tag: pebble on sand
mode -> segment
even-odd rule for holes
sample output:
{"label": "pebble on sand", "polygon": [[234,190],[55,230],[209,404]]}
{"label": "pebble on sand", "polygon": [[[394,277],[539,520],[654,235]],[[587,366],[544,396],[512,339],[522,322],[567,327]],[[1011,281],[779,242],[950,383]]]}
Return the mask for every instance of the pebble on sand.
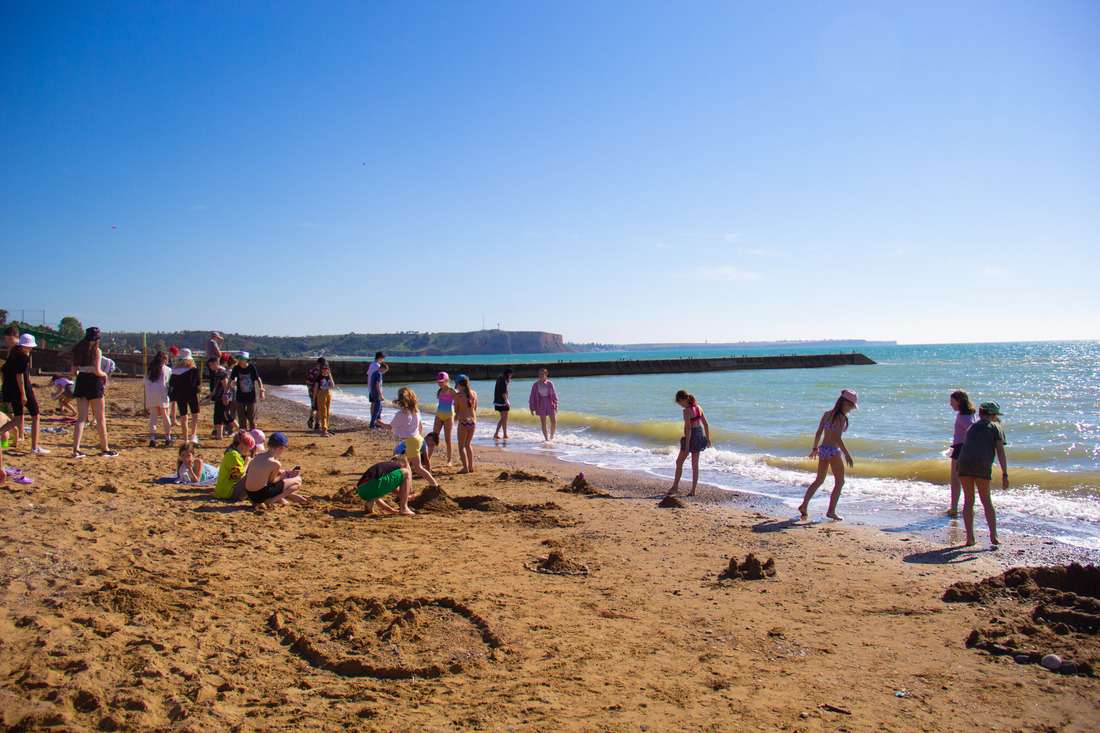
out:
{"label": "pebble on sand", "polygon": [[1049,654],[1044,656],[1040,662],[1043,667],[1053,671],[1058,671],[1064,663],[1061,657],[1055,654]]}

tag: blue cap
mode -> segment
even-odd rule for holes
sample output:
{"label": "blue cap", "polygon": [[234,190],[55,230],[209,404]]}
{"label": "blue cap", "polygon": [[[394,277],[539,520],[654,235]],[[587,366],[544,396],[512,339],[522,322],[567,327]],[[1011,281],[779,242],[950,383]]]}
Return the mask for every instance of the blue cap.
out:
{"label": "blue cap", "polygon": [[288,445],[288,438],[281,432],[275,432],[268,438],[267,442],[268,446],[277,448],[278,447],[284,447]]}

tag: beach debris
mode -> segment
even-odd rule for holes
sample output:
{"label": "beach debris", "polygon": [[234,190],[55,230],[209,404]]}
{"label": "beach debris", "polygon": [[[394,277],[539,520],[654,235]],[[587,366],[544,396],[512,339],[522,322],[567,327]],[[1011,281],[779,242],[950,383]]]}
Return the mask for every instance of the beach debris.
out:
{"label": "beach debris", "polygon": [[558,492],[579,494],[606,498],[612,495],[599,489],[584,478],[583,472],[580,472],[569,485],[558,489]]}
{"label": "beach debris", "polygon": [[687,508],[689,505],[681,499],[675,496],[667,495],[657,504],[658,508]]}
{"label": "beach debris", "polygon": [[[978,649],[995,656],[1010,656],[1017,664],[1037,664],[1053,672],[1097,677],[1100,668],[1100,566],[1073,564],[1064,566],[1018,567],[977,582],[959,582],[948,588],[943,597],[943,601],[976,603],[992,607],[988,627],[972,630],[965,641],[966,647]],[[1017,612],[1006,611],[1006,603],[1017,605]]]}
{"label": "beach debris", "polygon": [[502,481],[524,481],[547,482],[552,480],[548,477],[543,475],[535,474],[522,470],[517,470],[513,471],[503,471],[498,475],[497,480]]}
{"label": "beach debris", "polygon": [[770,557],[765,561],[761,562],[754,554],[749,553],[743,562],[738,563],[736,557],[731,557],[729,564],[721,579],[759,580],[777,575],[774,559]]}
{"label": "beach debris", "polygon": [[342,455],[344,457],[352,457],[356,456],[356,451],[354,445],[349,445],[348,447]]}
{"label": "beach debris", "polygon": [[533,572],[572,576],[587,576],[589,572],[588,566],[566,558],[562,552],[556,550],[551,552],[548,556],[536,558],[536,561],[524,563],[524,567]]}
{"label": "beach debris", "polygon": [[851,711],[845,708],[830,704],[827,703],[819,705],[820,708],[828,711],[846,715],[852,715]]}

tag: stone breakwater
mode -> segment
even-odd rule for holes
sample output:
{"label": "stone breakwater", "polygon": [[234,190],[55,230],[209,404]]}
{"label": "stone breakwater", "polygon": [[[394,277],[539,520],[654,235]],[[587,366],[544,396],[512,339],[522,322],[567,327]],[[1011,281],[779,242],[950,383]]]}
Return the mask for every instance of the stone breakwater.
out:
{"label": "stone breakwater", "polygon": [[[387,359],[389,370],[385,378],[387,384],[434,381],[438,372],[445,371],[454,376],[462,372],[474,380],[494,380],[506,366],[514,369],[514,379],[537,379],[539,368],[550,367],[555,378],[772,369],[820,368],[847,365],[874,365],[874,361],[859,352],[809,355],[660,359],[587,361],[579,362],[547,360],[543,362],[512,364],[503,363],[481,364],[443,362],[403,362],[399,358]],[[257,357],[253,359],[266,385],[304,384],[306,373],[316,360]],[[339,359],[329,361],[336,384],[365,384],[369,360],[351,360]],[[35,350],[34,361],[37,373],[67,373],[70,367],[69,353],[46,350]],[[143,371],[143,356],[139,354],[109,354],[123,375],[140,376]]]}

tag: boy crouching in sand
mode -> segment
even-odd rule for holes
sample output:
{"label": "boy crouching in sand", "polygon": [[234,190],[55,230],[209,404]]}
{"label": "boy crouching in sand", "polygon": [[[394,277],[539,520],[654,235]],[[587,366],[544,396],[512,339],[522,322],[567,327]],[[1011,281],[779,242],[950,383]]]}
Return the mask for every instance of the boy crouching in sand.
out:
{"label": "boy crouching in sand", "polygon": [[[364,472],[357,483],[357,493],[366,503],[366,512],[373,514],[375,503],[392,513],[410,516],[415,514],[408,506],[411,478],[411,471],[395,461],[385,461],[373,465]],[[399,508],[395,508],[380,498],[393,492],[397,493]]]}
{"label": "boy crouching in sand", "polygon": [[297,493],[302,483],[299,467],[289,471],[283,471],[278,460],[288,445],[287,437],[282,432],[275,432],[267,439],[266,450],[253,458],[247,469],[245,477],[245,487],[249,499],[255,507],[261,504],[269,508],[277,504],[285,505],[290,502],[305,503],[307,498]]}

